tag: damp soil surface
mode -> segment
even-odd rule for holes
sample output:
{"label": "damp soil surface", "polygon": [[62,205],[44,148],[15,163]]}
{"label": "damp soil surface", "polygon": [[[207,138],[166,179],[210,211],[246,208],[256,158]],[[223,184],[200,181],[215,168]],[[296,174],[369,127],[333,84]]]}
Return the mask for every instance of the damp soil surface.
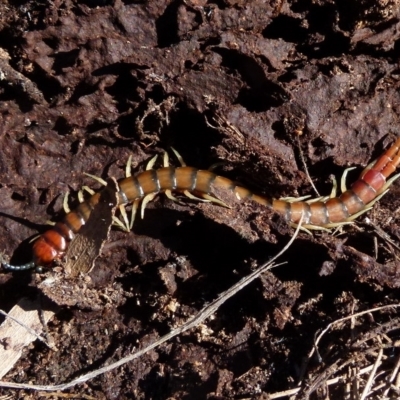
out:
{"label": "damp soil surface", "polygon": [[[262,195],[273,198],[330,195],[332,174],[339,179],[346,167],[358,167],[348,173],[347,183],[356,180],[365,166],[378,157],[400,136],[399,52],[400,12],[398,0],[288,1],[194,0],[114,1],[102,0],[6,1],[0,3],[0,252],[15,265],[31,261],[31,239],[49,229],[45,222],[63,219],[63,197],[69,192],[71,210],[78,204],[78,191],[85,185],[98,190],[101,185],[84,174],[122,179],[130,155],[134,172],[143,171],[152,156],[168,151],[171,165],[180,166],[170,147],[178,151],[187,165],[222,175]],[[129,363],[66,390],[62,396],[101,399],[196,399],[343,398],[350,392],[376,389],[375,398],[399,398],[396,382],[398,364],[400,263],[399,184],[395,182],[371,211],[337,231],[302,232],[279,261],[286,263],[267,272],[225,302],[210,318]],[[54,301],[60,308],[48,326],[48,333],[58,350],[52,350],[37,341],[26,350],[4,381],[42,385],[62,384],[116,361],[148,345],[194,316],[207,304],[280,251],[291,238],[295,230],[276,212],[250,201],[240,201],[229,193],[218,193],[231,208],[198,201],[176,193],[178,203],[161,194],[147,204],[143,220],[139,213],[129,234],[113,226],[91,271],[60,279],[49,289],[43,290],[43,280],[63,273],[63,261],[43,274],[0,271],[0,308],[7,312],[23,297]],[[40,399],[43,391],[0,388],[0,394],[12,398]],[[326,331],[316,347],[316,337],[327,327]],[[90,236],[104,229],[93,225]],[[163,166],[160,156],[154,168]],[[373,384],[366,388],[369,375]]]}

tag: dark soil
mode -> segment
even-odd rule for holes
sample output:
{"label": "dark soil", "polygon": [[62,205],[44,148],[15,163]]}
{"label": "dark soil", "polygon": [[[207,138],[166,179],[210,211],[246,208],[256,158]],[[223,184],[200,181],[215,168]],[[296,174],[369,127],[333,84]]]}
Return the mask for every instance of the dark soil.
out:
{"label": "dark soil", "polygon": [[[259,193],[275,197],[310,195],[315,198],[305,167],[322,195],[331,193],[331,173],[339,178],[346,167],[360,167],[347,178],[352,181],[400,135],[399,2],[395,0],[290,1],[232,0],[154,0],[150,1],[108,0],[7,0],[0,4],[0,250],[16,264],[30,261],[30,239],[47,229],[46,220],[61,220],[63,194],[71,192],[72,206],[77,204],[77,191],[84,185],[99,188],[85,173],[121,179],[129,155],[133,156],[135,171],[144,170],[147,160],[173,146],[190,166],[204,169],[221,162],[215,171]],[[398,358],[397,344],[400,315],[396,308],[368,314],[330,330],[319,344],[320,357],[307,358],[317,333],[335,320],[379,306],[395,303],[400,294],[399,237],[399,184],[394,182],[389,193],[367,215],[373,225],[364,223],[365,215],[335,235],[329,232],[302,233],[281,260],[288,263],[262,276],[223,305],[212,319],[131,363],[67,391],[74,398],[125,399],[267,399],[270,394],[302,386],[295,398],[343,398],[346,387],[342,382],[328,388],[324,382],[342,368],[363,368],[374,363],[372,352],[384,338],[386,371],[391,369]],[[231,209],[184,199],[179,204],[161,195],[147,206],[144,219],[138,218],[131,233],[113,229],[89,277],[98,301],[65,303],[47,328],[59,351],[54,352],[36,341],[4,380],[45,385],[62,383],[116,360],[149,343],[184,322],[221,293],[282,249],[294,232],[283,219],[271,211],[253,203],[233,203]],[[8,311],[22,297],[36,297],[41,291],[35,273],[1,273],[0,308]],[[0,395],[38,400],[43,393],[0,389]],[[381,228],[395,244],[390,243],[373,226]]]}

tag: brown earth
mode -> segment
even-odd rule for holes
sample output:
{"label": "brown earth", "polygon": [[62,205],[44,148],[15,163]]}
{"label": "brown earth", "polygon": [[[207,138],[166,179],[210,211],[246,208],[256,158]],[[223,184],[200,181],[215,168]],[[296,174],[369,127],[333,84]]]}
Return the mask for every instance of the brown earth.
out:
{"label": "brown earth", "polygon": [[[45,221],[62,219],[62,195],[70,191],[74,199],[82,185],[100,187],[82,173],[121,178],[129,155],[133,155],[135,170],[143,169],[148,159],[173,145],[190,166],[206,169],[222,161],[216,171],[260,193],[276,197],[313,195],[305,167],[322,195],[331,193],[330,175],[340,176],[345,167],[360,167],[348,177],[354,181],[365,164],[378,157],[400,132],[399,57],[400,8],[397,0],[287,1],[235,0],[147,1],[97,0],[7,1],[0,4],[0,250],[16,264],[30,261],[30,239],[46,229]],[[399,248],[399,183],[394,183],[389,193],[368,214],[370,225],[361,216],[354,225],[344,227],[340,235],[327,232],[302,233],[280,261],[288,261],[256,281],[225,303],[205,324],[187,332],[131,363],[66,391],[70,398],[123,399],[254,399],[285,398],[275,393],[302,386],[294,398],[344,398],[352,371],[374,365],[378,351],[384,350],[381,380],[389,379],[399,359],[397,344],[400,315],[395,307],[357,317],[330,330],[319,344],[319,357],[308,358],[316,335],[334,321],[365,310],[396,303],[400,287]],[[149,343],[179,325],[260,264],[280,251],[294,232],[276,213],[251,203],[234,203],[232,209],[183,200],[176,204],[161,195],[148,205],[143,221],[138,218],[130,234],[113,229],[90,275],[91,290],[97,294],[96,302],[65,303],[47,328],[59,351],[52,351],[36,341],[4,380],[45,385],[62,383],[112,362]],[[0,308],[7,311],[22,297],[38,295],[40,275],[1,273]],[[45,398],[42,392],[0,389],[0,395],[29,399]],[[386,394],[390,399],[400,396],[394,384]],[[326,380],[343,375],[342,381],[328,385]],[[375,396],[384,396],[385,385]],[[391,242],[375,226],[389,234]]]}

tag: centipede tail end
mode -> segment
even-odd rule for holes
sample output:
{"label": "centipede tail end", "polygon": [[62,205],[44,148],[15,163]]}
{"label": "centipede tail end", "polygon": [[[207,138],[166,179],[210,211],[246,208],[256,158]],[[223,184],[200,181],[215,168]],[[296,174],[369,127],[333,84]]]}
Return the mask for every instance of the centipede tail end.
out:
{"label": "centipede tail end", "polygon": [[[12,265],[3,261],[0,263],[2,264],[4,269],[10,271],[21,271],[40,268],[41,267],[37,267],[34,261],[32,261],[28,263],[20,265]],[[40,272],[40,270],[37,271]]]}

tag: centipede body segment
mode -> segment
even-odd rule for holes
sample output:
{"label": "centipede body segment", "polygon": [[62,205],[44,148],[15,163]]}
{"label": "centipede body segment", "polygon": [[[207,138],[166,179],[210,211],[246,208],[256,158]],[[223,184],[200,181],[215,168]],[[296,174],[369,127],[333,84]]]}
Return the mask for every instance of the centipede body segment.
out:
{"label": "centipede body segment", "polygon": [[[400,137],[380,158],[365,168],[358,180],[354,182],[350,188],[337,197],[327,197],[305,201],[291,201],[260,196],[226,178],[219,176],[208,170],[200,170],[187,166],[176,167],[168,166],[158,169],[152,168],[132,176],[128,176],[118,182],[118,206],[122,206],[132,203],[136,205],[141,201],[145,204],[157,194],[176,192],[184,193],[194,198],[198,197],[221,205],[225,204],[215,197],[214,193],[221,189],[232,194],[233,198],[239,201],[244,200],[251,200],[270,208],[280,214],[288,221],[293,224],[297,224],[303,215],[303,226],[308,229],[331,228],[350,222],[371,207],[373,203],[380,198],[399,175],[395,175],[391,179],[387,180],[395,171],[400,162]],[[27,264],[19,266],[2,263],[5,268],[11,270],[19,270],[32,268],[36,266],[47,266],[64,255],[68,245],[81,228],[88,220],[92,211],[99,201],[101,193],[95,193],[87,200],[83,202],[74,210],[66,214],[63,220],[41,235],[35,242],[33,246],[33,261]]]}

